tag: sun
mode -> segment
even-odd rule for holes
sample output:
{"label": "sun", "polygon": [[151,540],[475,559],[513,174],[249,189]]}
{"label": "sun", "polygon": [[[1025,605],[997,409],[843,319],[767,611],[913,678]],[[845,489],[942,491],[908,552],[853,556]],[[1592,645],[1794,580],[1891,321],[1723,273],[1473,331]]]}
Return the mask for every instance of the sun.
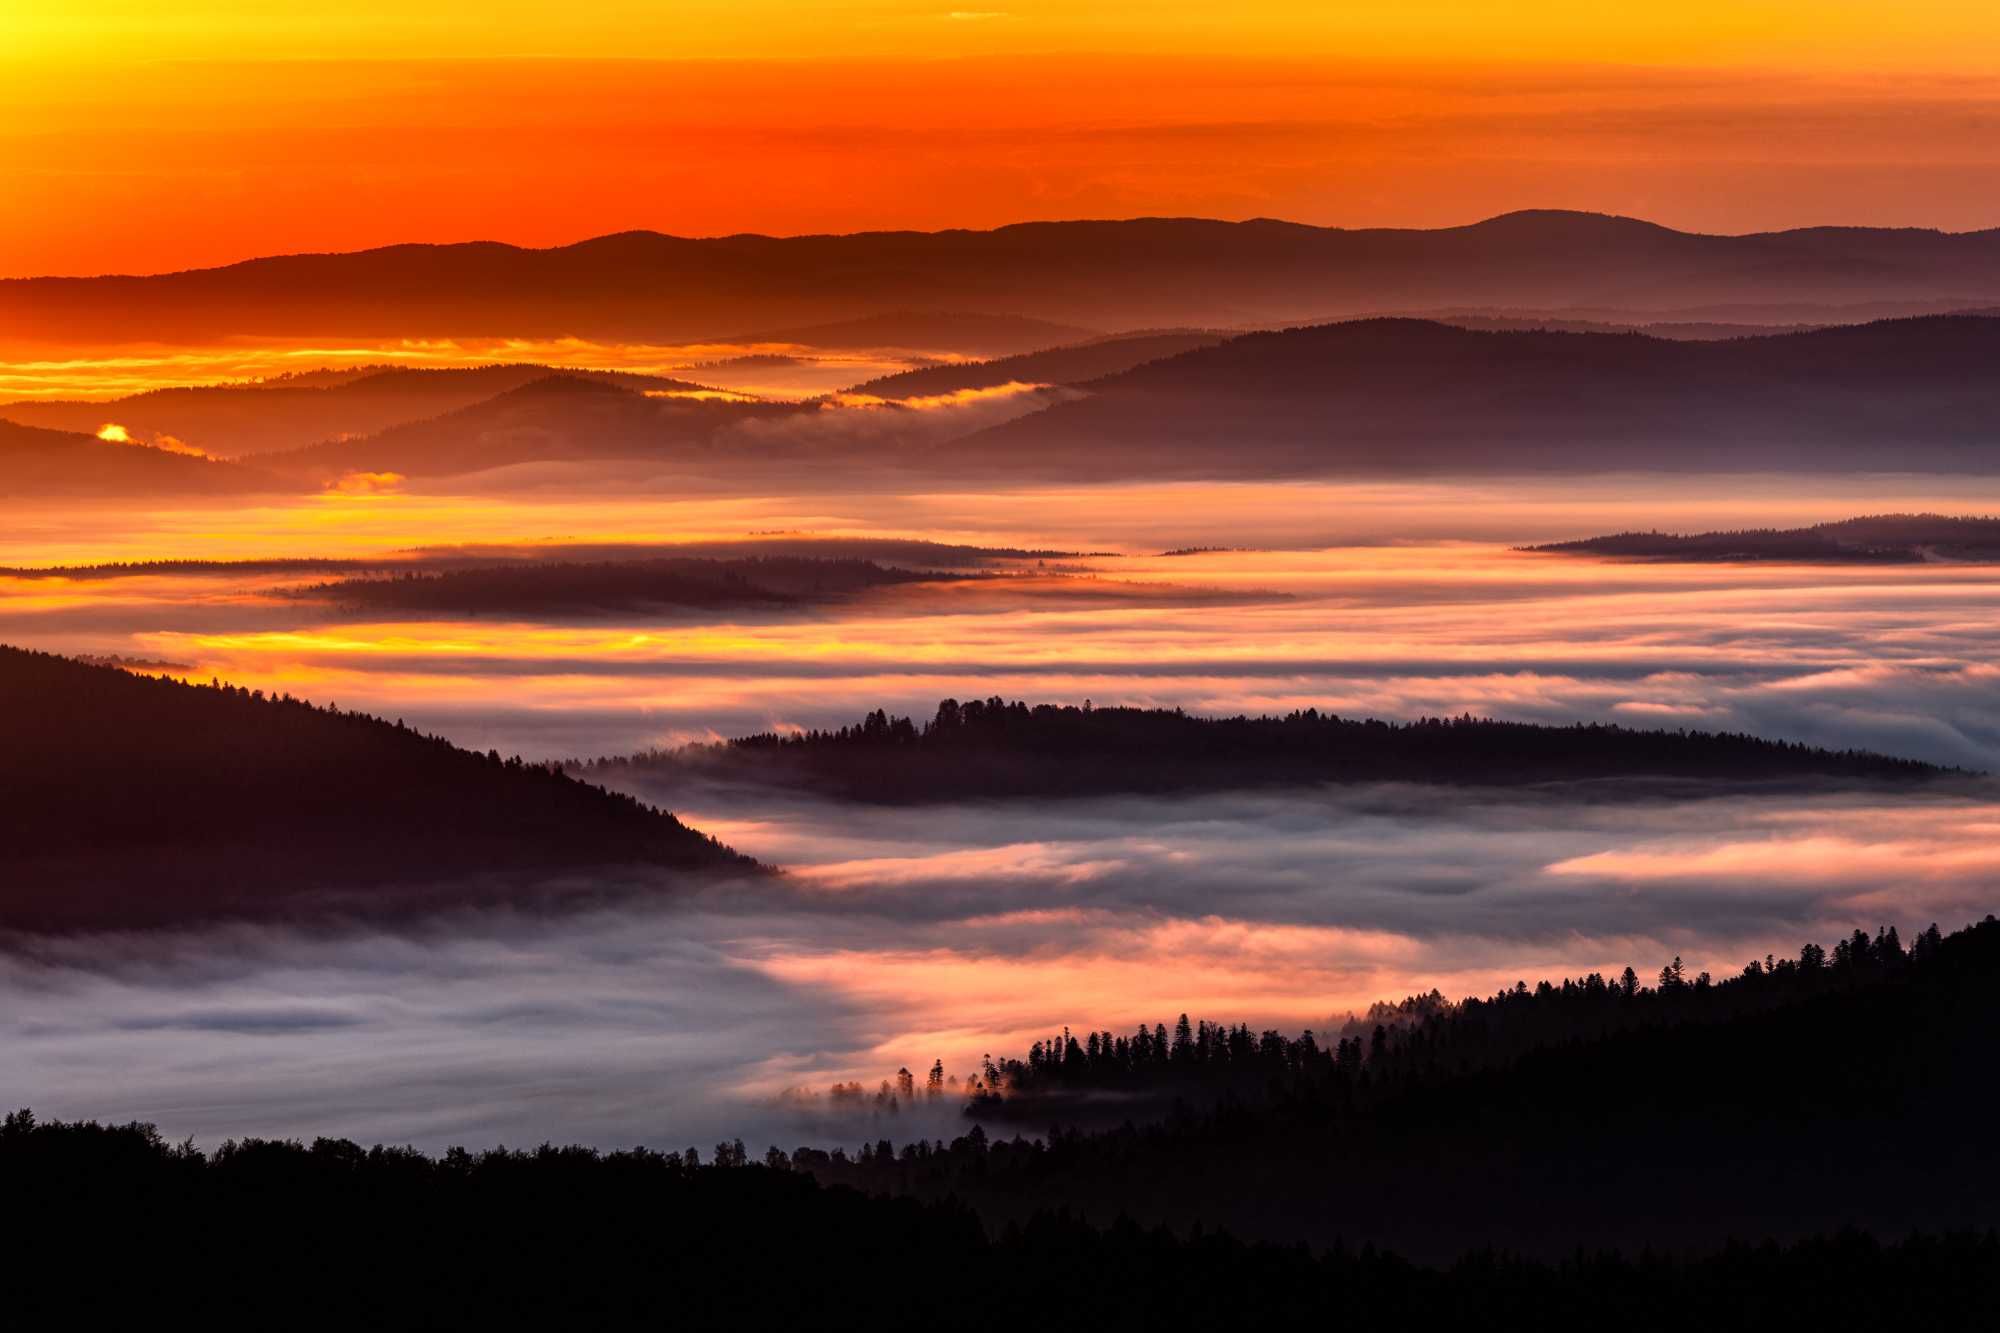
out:
{"label": "sun", "polygon": [[96,436],[99,440],[116,443],[128,444],[133,442],[130,434],[123,425],[115,423],[107,423],[101,427]]}

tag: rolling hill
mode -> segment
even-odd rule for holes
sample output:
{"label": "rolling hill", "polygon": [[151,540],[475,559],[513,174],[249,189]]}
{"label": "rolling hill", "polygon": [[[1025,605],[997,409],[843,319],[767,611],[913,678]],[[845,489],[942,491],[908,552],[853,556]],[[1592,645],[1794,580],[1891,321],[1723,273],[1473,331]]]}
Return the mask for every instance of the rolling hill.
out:
{"label": "rolling hill", "polygon": [[6,876],[0,883],[0,933],[169,926],[225,917],[269,917],[336,913],[375,917],[410,915],[445,905],[533,904],[555,893],[536,882],[569,875],[572,895],[597,892],[586,871],[748,870],[751,863],[668,815],[541,767],[474,753],[384,720],[224,686],[197,686],[0,646],[0,843],[6,847]]}
{"label": "rolling hill", "polygon": [[216,461],[149,446],[102,441],[93,435],[24,426],[0,418],[0,498],[68,498],[113,500],[184,496],[226,496],[285,490],[285,483],[267,473],[236,463]]}
{"label": "rolling hill", "polygon": [[899,399],[939,395],[1016,383],[1073,385],[1119,373],[1150,361],[1217,344],[1228,335],[1203,332],[1162,332],[1116,337],[982,361],[921,367],[857,384],[849,392]]}
{"label": "rolling hill", "polygon": [[[93,433],[108,422],[120,424],[139,440],[168,435],[218,457],[293,449],[336,438],[376,433],[391,426],[455,411],[559,372],[542,365],[510,364],[461,369],[375,368],[367,373],[323,382],[304,376],[275,381],[161,389],[107,402],[24,401],[0,405],[0,418],[27,425]],[[704,387],[682,380],[620,372],[578,371],[569,374],[638,391],[693,391]]]}
{"label": "rolling hill", "polygon": [[993,427],[941,449],[937,465],[1013,475],[1053,469],[1109,477],[1451,472],[1801,469],[1989,471],[2000,464],[2000,384],[1989,368],[2000,361],[2000,319],[1939,315],[1765,337],[1698,342],[1619,334],[1468,330],[1424,320],[1373,319],[1248,335],[1094,381],[1088,395]]}
{"label": "rolling hill", "polygon": [[551,374],[468,407],[430,419],[405,423],[360,439],[329,441],[302,449],[253,456],[254,463],[285,475],[323,482],[353,471],[391,471],[413,477],[452,475],[527,462],[638,459],[708,463],[751,453],[745,444],[718,449],[718,434],[748,421],[782,421],[812,409],[793,405],[650,397],[614,384],[570,374]]}

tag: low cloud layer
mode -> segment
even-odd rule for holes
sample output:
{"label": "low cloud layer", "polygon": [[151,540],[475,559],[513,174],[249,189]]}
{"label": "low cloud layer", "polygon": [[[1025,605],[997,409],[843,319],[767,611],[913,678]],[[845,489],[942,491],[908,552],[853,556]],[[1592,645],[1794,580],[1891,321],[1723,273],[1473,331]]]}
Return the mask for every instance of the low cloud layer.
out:
{"label": "low cloud layer", "polygon": [[[1379,789],[872,810],[718,791],[675,801],[688,821],[794,873],[775,884],[658,892],[650,905],[553,919],[470,913],[404,932],[248,930],[60,944],[0,957],[0,1089],[48,1115],[155,1119],[169,1135],[339,1134],[436,1146],[568,1139],[681,1148],[740,1133],[752,1146],[912,1135],[785,1092],[945,1064],[960,1075],[1063,1024],[1124,1027],[1190,1013],[1298,1029],[1416,989],[1474,994],[1523,979],[1685,960],[1716,972],[1856,928],[1954,926],[1992,910],[2000,795],[1972,778],[1925,794],[1728,797]],[[528,622],[339,622],[274,595],[272,579],[0,580],[0,642],[140,659],[405,719],[474,747],[543,756],[625,753],[659,742],[852,721],[874,707],[923,716],[944,696],[1158,704],[1211,714],[1317,708],[1390,718],[1440,713],[1729,729],[2000,770],[2000,572],[1982,567],[1649,566],[1521,555],[1499,546],[1657,523],[1700,529],[1947,505],[1876,481],[1869,496],[1659,492],[1642,513],[1628,486],[1091,488],[1026,494],[508,502],[403,494],[327,495],[304,509],[150,512],[125,525],[54,511],[0,535],[0,564],[164,556],[374,554],[436,542],[654,542],[778,532],[913,537],[1118,554],[1065,562],[1129,592],[1075,596],[1040,578],[996,584],[950,606],[902,595],[789,617]]]}
{"label": "low cloud layer", "polygon": [[1977,784],[1932,796],[1784,795],[1721,799],[1576,799],[1575,793],[1478,796],[1408,787],[884,810],[724,796],[688,814],[754,853],[795,867],[783,881],[697,890],[661,884],[649,904],[556,918],[465,912],[402,931],[227,928],[190,934],[52,943],[0,959],[0,1085],[46,1114],[156,1120],[169,1135],[332,1134],[439,1146],[558,1139],[677,1147],[741,1135],[754,1148],[956,1133],[951,1105],[885,1115],[795,1093],[854,1078],[871,1090],[902,1066],[922,1076],[936,1058],[957,1076],[1065,1025],[1117,1028],[1193,1014],[1320,1031],[1371,1001],[1439,987],[1451,996],[1631,964],[1648,973],[1675,954],[1716,973],[1858,928],[1960,925],[1990,908],[2000,793]]}

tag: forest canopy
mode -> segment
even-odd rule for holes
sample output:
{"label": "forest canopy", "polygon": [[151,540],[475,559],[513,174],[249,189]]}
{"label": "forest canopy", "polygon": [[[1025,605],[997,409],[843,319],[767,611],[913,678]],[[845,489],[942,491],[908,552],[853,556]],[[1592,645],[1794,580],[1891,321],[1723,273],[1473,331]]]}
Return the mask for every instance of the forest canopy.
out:
{"label": "forest canopy", "polygon": [[943,702],[926,723],[875,711],[859,723],[834,729],[764,734],[580,765],[587,774],[635,771],[663,779],[738,782],[802,789],[845,799],[898,803],[992,797],[1079,796],[1103,793],[1200,791],[1333,782],[1409,782],[1477,785],[1635,778],[1870,782],[1927,780],[1945,773],[1932,765],[1855,750],[1831,750],[1731,733],[1629,729],[1613,725],[1544,726],[1462,716],[1401,722],[1347,718],[1309,708],[1281,716],[1206,718],[1176,710],[1037,704],[995,699]]}

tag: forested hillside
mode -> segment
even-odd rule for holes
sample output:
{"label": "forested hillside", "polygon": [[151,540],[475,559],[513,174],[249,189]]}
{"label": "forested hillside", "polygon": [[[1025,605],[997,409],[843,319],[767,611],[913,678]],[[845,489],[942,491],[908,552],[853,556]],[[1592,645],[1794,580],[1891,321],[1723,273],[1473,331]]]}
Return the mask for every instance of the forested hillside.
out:
{"label": "forested hillside", "polygon": [[0,839],[8,849],[6,885],[0,896],[0,932],[139,927],[238,915],[284,915],[320,909],[388,916],[451,903],[529,900],[525,879],[588,867],[626,866],[686,870],[748,868],[744,859],[668,815],[541,766],[469,752],[395,722],[218,684],[200,686],[0,646]]}

